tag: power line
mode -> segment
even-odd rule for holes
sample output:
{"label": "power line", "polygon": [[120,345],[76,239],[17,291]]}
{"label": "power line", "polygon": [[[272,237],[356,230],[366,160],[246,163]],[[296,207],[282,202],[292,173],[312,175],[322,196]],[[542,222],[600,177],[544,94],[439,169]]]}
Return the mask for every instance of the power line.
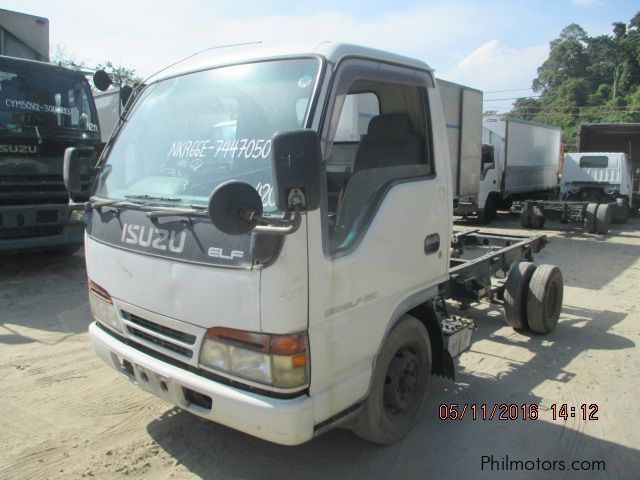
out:
{"label": "power line", "polygon": [[484,102],[500,101],[515,100],[522,99],[535,98],[539,98],[543,95],[534,95],[530,96],[515,97],[507,98],[487,99],[484,100]]}
{"label": "power line", "polygon": [[510,92],[519,91],[526,91],[533,90],[530,88],[522,88],[518,89],[502,90],[496,91],[492,91],[484,92],[485,94],[500,93]]}

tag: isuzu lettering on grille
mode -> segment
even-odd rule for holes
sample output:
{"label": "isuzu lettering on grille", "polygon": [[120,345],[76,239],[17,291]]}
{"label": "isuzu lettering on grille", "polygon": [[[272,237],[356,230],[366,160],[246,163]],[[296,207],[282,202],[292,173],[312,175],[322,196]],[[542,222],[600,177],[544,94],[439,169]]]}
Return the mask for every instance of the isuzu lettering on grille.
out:
{"label": "isuzu lettering on grille", "polygon": [[136,244],[145,247],[150,247],[159,250],[164,251],[168,250],[175,253],[181,253],[184,249],[186,235],[185,231],[178,234],[174,231],[169,232],[168,230],[125,223],[122,230],[121,241],[130,244]]}
{"label": "isuzu lettering on grille", "polygon": [[33,154],[37,153],[37,145],[18,145],[0,144],[0,153],[12,153],[29,154]]}

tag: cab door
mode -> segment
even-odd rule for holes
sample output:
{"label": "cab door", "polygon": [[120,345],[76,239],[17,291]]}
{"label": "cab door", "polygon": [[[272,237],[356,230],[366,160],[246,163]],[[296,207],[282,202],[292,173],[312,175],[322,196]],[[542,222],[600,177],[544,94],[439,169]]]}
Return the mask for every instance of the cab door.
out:
{"label": "cab door", "polygon": [[320,422],[356,403],[366,395],[373,364],[380,344],[394,321],[410,308],[434,297],[438,284],[447,278],[452,209],[446,140],[441,104],[430,72],[353,58],[338,65],[321,127],[325,168],[324,202],[320,210],[308,213],[309,275],[309,331],[311,358],[311,393],[314,399],[316,422]]}

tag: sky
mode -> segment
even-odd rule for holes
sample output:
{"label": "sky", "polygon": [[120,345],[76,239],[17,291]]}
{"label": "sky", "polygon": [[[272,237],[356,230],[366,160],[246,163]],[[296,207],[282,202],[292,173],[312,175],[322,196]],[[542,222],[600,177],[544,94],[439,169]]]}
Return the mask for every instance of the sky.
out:
{"label": "sky", "polygon": [[485,91],[485,109],[509,110],[514,97],[532,95],[530,87],[538,66],[547,58],[549,42],[558,36],[563,27],[576,22],[591,35],[609,34],[614,21],[627,22],[640,8],[638,1],[620,0],[451,0],[446,1],[332,0],[313,1],[185,0],[176,2],[111,0],[107,2],[80,0],[3,0],[3,8],[45,17],[50,21],[50,46],[60,45],[78,61],[83,60],[92,65],[110,60],[115,64],[134,68],[144,77],[181,58],[207,47],[255,41],[283,43],[328,40],[353,42],[417,58],[433,67],[439,77]]}

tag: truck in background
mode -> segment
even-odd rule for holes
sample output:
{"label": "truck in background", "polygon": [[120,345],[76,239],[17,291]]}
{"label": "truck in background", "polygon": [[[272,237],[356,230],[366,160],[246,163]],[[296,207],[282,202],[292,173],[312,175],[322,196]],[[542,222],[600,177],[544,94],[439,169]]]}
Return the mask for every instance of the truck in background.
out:
{"label": "truck in background", "polygon": [[561,174],[561,188],[558,197],[554,200],[530,200],[514,206],[513,211],[521,213],[521,224],[528,228],[542,228],[547,217],[555,218],[564,223],[583,223],[585,230],[589,233],[607,234],[612,223],[626,223],[631,215],[636,215],[640,204],[639,182],[640,176],[640,124],[623,123],[621,124],[585,124],[580,127],[577,147],[579,152],[566,154]]}
{"label": "truck in background", "polygon": [[452,186],[454,194],[454,214],[464,216],[475,215],[480,223],[489,223],[495,216],[498,209],[508,210],[512,201],[528,198],[542,198],[554,196],[558,187],[558,173],[561,155],[561,128],[512,118],[503,119],[497,116],[482,117],[482,92],[465,86],[438,79],[446,124],[452,175]]}
{"label": "truck in background", "polygon": [[[347,426],[366,440],[387,445],[405,436],[415,423],[432,373],[454,376],[453,358],[470,346],[473,322],[448,313],[446,298],[472,304],[483,298],[504,298],[505,320],[512,327],[546,334],[555,329],[562,304],[563,280],[558,267],[532,264],[533,257],[545,244],[547,238],[452,232],[452,189],[446,128],[439,88],[431,69],[422,61],[359,46],[326,42],[307,46],[261,46],[202,53],[161,71],[136,95],[106,145],[87,208],[85,250],[93,322],[89,334],[96,353],[119,374],[145,390],[192,413],[275,443],[300,444],[335,426]],[[78,190],[78,154],[72,147],[65,152],[65,182],[70,191]],[[345,106],[355,102],[362,107],[357,117]]]}
{"label": "truck in background", "polygon": [[[82,202],[88,200],[89,188],[94,178],[95,166],[101,149],[100,131],[90,86],[84,74],[47,63],[0,56],[0,254],[42,249],[72,254],[83,244]],[[82,189],[70,196],[63,183],[63,159],[65,148],[75,146],[81,160],[79,165]]]}
{"label": "truck in background", "polygon": [[633,199],[630,205],[632,215],[636,215],[640,206],[640,123],[619,123],[615,124],[581,124],[578,134],[577,151],[582,153],[595,152],[606,152],[625,153],[629,158],[633,180],[632,193]]}
{"label": "truck in background", "polygon": [[0,55],[33,60],[45,62],[49,62],[49,21],[45,18],[8,10],[4,9],[0,9]]}
{"label": "truck in background", "polygon": [[563,200],[578,201],[605,204],[612,204],[614,220],[624,224],[629,219],[632,209],[637,209],[633,193],[634,179],[633,170],[629,156],[625,153],[594,152],[596,153],[566,153],[562,172],[560,192]]}

